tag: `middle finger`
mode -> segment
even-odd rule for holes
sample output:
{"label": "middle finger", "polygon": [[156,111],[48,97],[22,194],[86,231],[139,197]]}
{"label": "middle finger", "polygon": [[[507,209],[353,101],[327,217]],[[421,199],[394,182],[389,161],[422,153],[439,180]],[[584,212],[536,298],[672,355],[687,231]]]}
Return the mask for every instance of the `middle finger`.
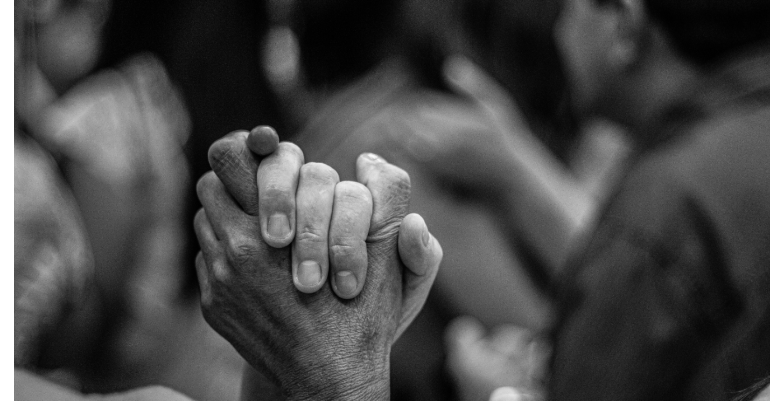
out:
{"label": "middle finger", "polygon": [[297,231],[292,250],[292,272],[295,286],[303,293],[312,293],[318,291],[323,285],[326,280],[329,265],[328,244],[328,236],[332,212],[335,187],[339,180],[337,172],[329,166],[319,163],[307,163],[301,167],[296,199],[296,219]]}
{"label": "middle finger", "polygon": [[373,206],[371,194],[367,187],[356,182],[344,181],[337,184],[335,188],[333,211],[329,234],[329,246],[331,267],[332,285],[336,294],[343,299],[350,299],[355,297],[363,287],[367,272],[367,254],[366,241],[369,231]]}

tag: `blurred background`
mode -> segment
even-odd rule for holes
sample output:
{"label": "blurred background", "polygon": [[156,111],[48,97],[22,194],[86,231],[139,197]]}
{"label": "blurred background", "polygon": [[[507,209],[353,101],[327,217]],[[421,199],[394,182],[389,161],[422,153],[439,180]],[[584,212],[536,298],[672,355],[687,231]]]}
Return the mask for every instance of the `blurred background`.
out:
{"label": "blurred background", "polygon": [[570,109],[566,82],[552,33],[559,11],[558,2],[539,0],[170,0],[15,0],[15,365],[84,393],[108,393],[156,384],[166,386],[198,400],[238,399],[243,362],[234,349],[207,326],[200,314],[193,261],[198,249],[190,221],[200,206],[194,190],[196,180],[209,169],[206,152],[212,142],[234,130],[268,124],[303,148],[307,160],[332,164],[343,179],[352,179],[357,154],[372,150],[409,171],[416,194],[410,210],[422,214],[443,245],[446,255],[433,291],[422,313],[392,350],[393,400],[486,399],[496,387],[540,380],[548,346],[541,338],[553,322],[545,275],[535,273],[566,245],[547,250],[528,240],[504,218],[510,207],[495,196],[502,181],[492,178],[514,173],[492,163],[495,152],[539,161],[545,171],[541,178],[563,193],[564,205],[579,221],[588,220],[632,152],[620,129],[604,121],[579,121]]}

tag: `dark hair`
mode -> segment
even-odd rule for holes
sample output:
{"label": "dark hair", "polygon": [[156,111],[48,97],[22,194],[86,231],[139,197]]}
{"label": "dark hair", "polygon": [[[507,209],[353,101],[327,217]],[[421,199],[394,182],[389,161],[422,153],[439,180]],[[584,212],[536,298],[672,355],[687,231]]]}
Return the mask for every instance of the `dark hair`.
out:
{"label": "dark hair", "polygon": [[[770,39],[770,2],[766,0],[645,0],[646,9],[652,19],[660,23],[675,47],[682,56],[700,65],[708,65],[751,47],[769,45]],[[600,4],[613,2],[618,0],[595,0]]]}

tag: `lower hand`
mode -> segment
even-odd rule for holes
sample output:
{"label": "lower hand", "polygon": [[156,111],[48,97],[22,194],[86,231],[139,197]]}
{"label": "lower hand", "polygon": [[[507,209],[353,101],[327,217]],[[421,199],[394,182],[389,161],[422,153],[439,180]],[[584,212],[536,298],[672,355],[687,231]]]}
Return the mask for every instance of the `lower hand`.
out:
{"label": "lower hand", "polygon": [[[205,208],[196,215],[195,226],[203,252],[196,258],[204,315],[213,328],[229,340],[250,364],[273,380],[287,396],[294,398],[363,398],[383,396],[388,392],[388,358],[391,344],[418,312],[431,285],[441,254],[439,243],[430,236],[421,218],[415,215],[405,216],[408,199],[407,175],[379,158],[365,157],[358,161],[358,176],[367,186],[356,183],[335,184],[334,197],[311,197],[309,206],[301,207],[298,186],[303,173],[301,153],[293,144],[282,144],[262,160],[258,173],[258,209],[255,209],[246,176],[254,160],[237,143],[250,135],[240,132],[210,151],[217,171],[205,175],[199,182],[198,193]],[[309,218],[323,216],[313,211],[324,211],[328,202],[333,202],[329,231],[329,258],[336,272],[351,269],[361,290],[346,297],[334,279],[332,288],[320,288],[310,293],[300,292],[289,274],[293,259],[286,244],[296,238],[294,227]],[[297,207],[283,211],[289,226],[288,235],[269,235],[270,206]],[[329,170],[318,166],[310,173],[331,183]],[[270,179],[297,185],[266,185]],[[402,258],[413,269],[403,269],[397,250]],[[266,174],[276,170],[275,178]]]}

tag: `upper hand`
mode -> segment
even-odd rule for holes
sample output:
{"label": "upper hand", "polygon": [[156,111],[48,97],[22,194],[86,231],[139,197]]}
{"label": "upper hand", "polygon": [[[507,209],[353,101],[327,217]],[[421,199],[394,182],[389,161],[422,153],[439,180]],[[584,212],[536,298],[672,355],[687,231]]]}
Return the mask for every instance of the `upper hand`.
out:
{"label": "upper hand", "polygon": [[[248,179],[258,158],[245,147],[246,131],[231,135],[213,146],[210,159],[215,169],[200,180],[197,191],[205,208],[196,215],[195,226],[203,252],[196,259],[205,317],[216,330],[230,341],[253,366],[268,375],[291,396],[361,394],[365,391],[387,391],[389,347],[419,310],[432,282],[441,254],[439,243],[427,232],[421,217],[414,215],[406,216],[408,197],[407,174],[378,158],[363,156],[358,161],[358,176],[365,185],[349,182],[337,184],[334,172],[322,165],[302,166],[302,157],[297,146],[285,143],[274,148],[274,152],[262,160],[258,172],[258,187],[254,189],[255,177]],[[295,259],[312,258],[322,266],[331,261],[332,288],[317,288],[308,295],[301,292],[303,281],[288,274],[291,268],[297,278]],[[354,292],[344,291],[336,272],[350,271],[357,280]],[[297,254],[300,239],[314,240],[314,234],[321,235],[314,248]],[[308,224],[310,235],[301,238],[297,233]],[[402,259],[413,269],[403,269],[398,258],[398,245]],[[287,246],[293,239],[295,252],[291,257]],[[323,270],[316,285],[323,284],[326,278]],[[332,290],[342,298],[354,298],[347,301],[333,296]],[[248,145],[257,150],[253,140]]]}

